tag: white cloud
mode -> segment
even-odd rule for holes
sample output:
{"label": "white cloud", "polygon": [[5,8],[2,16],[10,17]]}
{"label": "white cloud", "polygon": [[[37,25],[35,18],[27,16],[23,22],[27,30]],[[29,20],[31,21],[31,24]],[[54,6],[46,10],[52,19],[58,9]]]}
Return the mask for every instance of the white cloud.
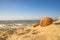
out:
{"label": "white cloud", "polygon": [[0,16],[0,20],[14,20],[25,19],[23,17],[19,17],[11,16]]}
{"label": "white cloud", "polygon": [[16,16],[0,16],[0,20],[30,20],[37,19],[37,17],[28,17]]}

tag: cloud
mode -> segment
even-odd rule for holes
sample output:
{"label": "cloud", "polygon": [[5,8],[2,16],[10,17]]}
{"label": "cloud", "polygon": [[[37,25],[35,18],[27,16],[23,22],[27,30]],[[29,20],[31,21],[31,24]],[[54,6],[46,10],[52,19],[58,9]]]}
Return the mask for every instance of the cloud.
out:
{"label": "cloud", "polygon": [[23,17],[19,17],[11,16],[0,16],[0,20],[16,20],[25,19]]}
{"label": "cloud", "polygon": [[16,16],[0,16],[0,20],[33,20],[38,18],[36,17],[28,17]]}

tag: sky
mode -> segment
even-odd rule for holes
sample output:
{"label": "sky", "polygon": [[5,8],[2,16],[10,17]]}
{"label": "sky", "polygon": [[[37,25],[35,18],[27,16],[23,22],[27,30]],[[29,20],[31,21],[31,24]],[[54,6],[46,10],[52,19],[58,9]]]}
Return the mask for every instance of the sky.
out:
{"label": "sky", "polygon": [[0,0],[0,20],[37,20],[44,17],[50,17],[55,19],[59,17],[57,16],[60,16],[60,0]]}

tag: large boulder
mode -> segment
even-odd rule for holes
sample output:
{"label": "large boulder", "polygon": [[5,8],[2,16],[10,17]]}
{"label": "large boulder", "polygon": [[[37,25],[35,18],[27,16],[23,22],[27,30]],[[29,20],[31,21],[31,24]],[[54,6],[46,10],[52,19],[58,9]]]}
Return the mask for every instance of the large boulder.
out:
{"label": "large boulder", "polygon": [[53,19],[49,17],[45,17],[41,19],[40,22],[40,26],[43,27],[47,26],[51,24],[52,24],[53,20]]}

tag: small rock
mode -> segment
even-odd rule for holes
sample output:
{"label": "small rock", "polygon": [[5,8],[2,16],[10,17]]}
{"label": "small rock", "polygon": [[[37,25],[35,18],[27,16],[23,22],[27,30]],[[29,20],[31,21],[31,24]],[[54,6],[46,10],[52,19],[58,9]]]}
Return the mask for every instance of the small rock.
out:
{"label": "small rock", "polygon": [[36,23],[31,26],[35,27],[39,25],[39,24]]}

